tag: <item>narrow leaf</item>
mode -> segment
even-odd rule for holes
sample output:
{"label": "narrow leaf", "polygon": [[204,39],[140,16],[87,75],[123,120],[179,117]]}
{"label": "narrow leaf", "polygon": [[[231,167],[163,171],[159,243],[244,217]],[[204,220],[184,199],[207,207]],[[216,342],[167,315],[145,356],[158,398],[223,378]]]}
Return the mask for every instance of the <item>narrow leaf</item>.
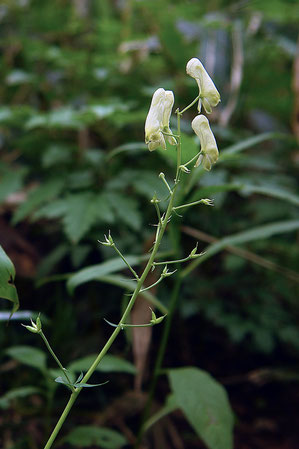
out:
{"label": "narrow leaf", "polygon": [[299,220],[290,220],[288,221],[278,222],[265,225],[249,229],[243,232],[232,235],[219,240],[213,244],[209,245],[204,254],[199,258],[190,263],[188,267],[183,270],[181,274],[184,278],[187,275],[198,265],[223,249],[227,246],[231,246],[245,243],[261,239],[265,239],[277,234],[293,231],[299,229]]}
{"label": "narrow leaf", "polygon": [[[67,287],[69,292],[72,294],[76,287],[84,283],[88,282],[92,280],[97,280],[100,276],[104,276],[126,268],[126,266],[122,259],[117,257],[104,262],[103,263],[87,267],[70,276],[67,282]],[[126,255],[125,257],[128,262],[131,266],[134,266],[149,258],[149,255],[143,256],[134,256]]]}
{"label": "narrow leaf", "polygon": [[61,192],[63,188],[65,183],[63,179],[56,178],[46,182],[42,184],[29,194],[27,200],[19,206],[14,215],[12,220],[13,224],[16,224],[22,220],[35,210],[36,208],[53,199]]}

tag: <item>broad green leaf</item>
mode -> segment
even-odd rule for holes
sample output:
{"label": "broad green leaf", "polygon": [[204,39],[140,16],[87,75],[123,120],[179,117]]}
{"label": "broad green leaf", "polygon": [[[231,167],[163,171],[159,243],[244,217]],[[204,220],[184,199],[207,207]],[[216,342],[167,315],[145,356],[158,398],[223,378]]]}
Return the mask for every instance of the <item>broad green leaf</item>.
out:
{"label": "broad green leaf", "polygon": [[12,171],[14,172],[8,171],[1,176],[0,191],[0,203],[6,199],[8,195],[15,192],[20,189],[21,189],[23,183],[23,179],[27,171],[26,169],[20,169],[16,170]]}
{"label": "broad green leaf", "polygon": [[65,232],[67,236],[73,243],[77,243],[84,235],[88,231],[92,225],[96,220],[97,211],[96,206],[94,202],[94,195],[90,192],[80,193],[71,195],[65,199],[66,207],[65,215],[63,217],[63,223]]}
{"label": "broad green leaf", "polygon": [[111,223],[115,220],[115,215],[109,202],[109,198],[102,194],[98,195],[90,192],[82,192],[84,193],[73,194],[59,202],[63,204],[58,204],[63,214],[63,224],[65,232],[68,237],[73,243],[77,243],[89,230],[94,223]]}
{"label": "broad green leaf", "polygon": [[227,246],[231,246],[246,243],[252,241],[261,239],[265,239],[277,234],[293,231],[299,229],[299,220],[288,220],[290,221],[285,221],[273,223],[257,227],[223,238],[212,244],[208,246],[208,247],[203,255],[189,264],[189,266],[182,271],[182,276],[184,277],[188,274],[198,265],[223,249]]}
{"label": "broad green leaf", "polygon": [[[104,262],[103,263],[87,267],[70,276],[67,282],[67,287],[69,292],[72,293],[76,287],[84,283],[88,282],[92,280],[98,280],[99,277],[107,275],[121,270],[127,267],[126,266],[122,259],[117,257]],[[135,256],[125,255],[126,259],[131,266],[135,266],[148,258],[148,256]]]}
{"label": "broad green leaf", "polygon": [[25,218],[39,206],[57,197],[62,190],[64,186],[64,180],[56,178],[49,181],[43,183],[33,191],[29,194],[27,200],[23,203],[20,206],[16,211],[13,216],[12,224],[16,224]]}
{"label": "broad green leaf", "polygon": [[[100,363],[96,369],[97,371],[102,372],[121,372],[131,374],[135,374],[136,372],[134,365],[127,361],[118,357],[111,355],[105,355],[105,356]],[[72,372],[79,372],[83,371],[86,372],[90,367],[95,360],[98,354],[92,354],[76,360],[71,363],[67,369]]]}
{"label": "broad green leaf", "polygon": [[61,165],[66,163],[70,161],[73,155],[72,153],[72,149],[66,146],[67,145],[55,144],[51,144],[45,151],[42,156],[42,164],[44,168],[48,168],[52,167],[56,165]]}
{"label": "broad green leaf", "polygon": [[166,399],[164,406],[162,407],[154,414],[144,423],[144,431],[146,431],[159,420],[171,413],[175,410],[179,408],[175,397],[174,394],[169,394]]}
{"label": "broad green leaf", "polygon": [[205,371],[192,367],[185,368],[171,369],[169,372],[169,378],[173,394],[176,402],[197,434],[205,443],[209,449],[233,449],[233,415],[225,389]]}
{"label": "broad green leaf", "polygon": [[78,112],[74,109],[70,107],[66,106],[52,110],[51,112],[47,114],[47,127],[52,128],[67,128],[78,129],[82,126],[80,121]]}
{"label": "broad green leaf", "polygon": [[138,205],[137,201],[132,198],[120,194],[118,193],[110,192],[105,194],[106,195],[116,215],[119,219],[121,221],[129,227],[135,230],[140,229],[141,223],[141,215],[138,209]]}
{"label": "broad green leaf", "polygon": [[15,346],[11,347],[6,350],[6,354],[12,358],[26,365],[42,370],[42,371],[46,369],[46,354],[42,350],[28,346]]}
{"label": "broad green leaf", "polygon": [[14,286],[15,270],[14,265],[6,254],[0,245],[0,297],[8,300],[13,302],[13,308],[11,312],[11,316],[19,307],[19,301],[17,291],[15,285]]}
{"label": "broad green leaf", "polygon": [[7,393],[0,397],[0,408],[5,409],[9,407],[11,401],[15,399],[22,398],[29,396],[36,393],[40,393],[40,391],[38,388],[31,386],[24,386],[26,387],[22,387],[9,390]]}
{"label": "broad green leaf", "polygon": [[78,426],[73,430],[65,437],[64,441],[77,447],[82,447],[97,446],[103,449],[117,449],[122,447],[128,443],[124,436],[117,432],[108,428],[91,426]]}

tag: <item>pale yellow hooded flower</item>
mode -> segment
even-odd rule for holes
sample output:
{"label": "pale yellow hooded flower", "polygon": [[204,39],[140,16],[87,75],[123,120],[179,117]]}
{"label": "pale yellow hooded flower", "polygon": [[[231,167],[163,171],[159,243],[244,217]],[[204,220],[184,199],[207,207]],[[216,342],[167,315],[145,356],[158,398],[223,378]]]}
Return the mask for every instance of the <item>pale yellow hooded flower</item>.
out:
{"label": "pale yellow hooded flower", "polygon": [[193,119],[192,123],[192,127],[197,136],[199,137],[201,146],[201,154],[196,162],[195,167],[196,167],[202,164],[205,170],[211,170],[212,165],[217,161],[219,155],[216,141],[213,133],[210,128],[208,119],[203,115],[198,115]]}
{"label": "pale yellow hooded flower", "polygon": [[220,95],[213,82],[200,61],[196,58],[192,58],[187,64],[186,69],[187,74],[196,79],[199,89],[199,94],[198,111],[201,112],[201,103],[206,111],[209,115],[212,111],[212,107],[215,107],[220,101]]}
{"label": "pale yellow hooded flower", "polygon": [[[152,100],[145,124],[145,142],[148,146],[149,150],[152,151],[156,149],[160,146],[164,149],[166,149],[165,139],[162,131],[168,134],[172,134],[172,133],[169,127],[169,121],[174,101],[174,96],[172,91],[166,91],[162,88],[158,88],[153,95]],[[176,141],[174,137],[170,136],[165,136],[167,140],[170,144],[175,145]]]}

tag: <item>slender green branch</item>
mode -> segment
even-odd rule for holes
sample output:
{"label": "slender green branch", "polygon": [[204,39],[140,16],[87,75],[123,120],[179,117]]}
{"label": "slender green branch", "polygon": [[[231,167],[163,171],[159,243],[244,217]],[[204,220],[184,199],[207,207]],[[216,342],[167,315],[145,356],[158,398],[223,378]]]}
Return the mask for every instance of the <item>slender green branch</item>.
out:
{"label": "slender green branch", "polygon": [[195,160],[198,158],[201,153],[201,149],[194,157],[187,162],[183,164],[185,167],[189,165]]}
{"label": "slender green branch", "polygon": [[162,171],[159,175],[159,176],[162,180],[166,186],[169,191],[169,192],[171,196],[173,192],[168,183],[163,172]]}
{"label": "slender green branch", "polygon": [[212,206],[213,204],[212,200],[208,199],[202,199],[197,201],[185,204],[178,206],[173,207],[173,210],[176,210],[184,208],[189,207],[200,204],[209,205],[207,206]]}
{"label": "slender green branch", "polygon": [[152,201],[154,204],[156,211],[158,219],[158,222],[160,225],[162,220],[161,219],[160,207],[159,209],[158,201],[153,201],[152,199]]}
{"label": "slender green branch", "polygon": [[[68,382],[71,384],[71,381],[67,374],[67,371],[63,366],[58,358],[54,352],[47,339],[42,330],[41,329],[38,333],[42,338],[47,348],[54,359],[62,371]],[[72,388],[74,391],[73,387]]]}
{"label": "slender green branch", "polygon": [[[183,115],[183,113],[187,111],[190,108],[199,100],[200,96],[199,94],[190,104],[181,111],[178,112],[179,115]],[[180,134],[179,132],[178,134]]]}
{"label": "slender green branch", "polygon": [[148,290],[149,290],[160,283],[164,278],[164,276],[161,276],[156,282],[149,286],[144,288],[145,289],[140,290],[140,293],[142,293]]}
{"label": "slender green branch", "polygon": [[156,266],[166,264],[173,264],[186,262],[193,259],[201,256],[202,255],[201,253],[199,254],[191,255],[191,254],[184,258],[176,260],[172,260],[163,262],[154,262],[153,265]]}
{"label": "slender green branch", "polygon": [[181,133],[180,124],[180,120],[182,113],[181,113],[178,108],[176,111],[177,115],[177,122],[178,134],[179,136],[177,142],[176,149],[177,147],[177,167],[175,181],[177,183],[179,182],[179,178],[181,170],[181,136],[180,138]]}
{"label": "slender green branch", "polygon": [[114,242],[111,246],[117,253],[125,263],[136,279],[137,280],[139,280],[139,277],[135,271],[131,266],[129,263],[118,248],[116,246]]}
{"label": "slender green branch", "polygon": [[104,321],[110,325],[111,326],[115,328],[120,327],[121,329],[122,330],[126,328],[133,327],[151,327],[157,323],[153,322],[142,324],[128,324],[130,323],[115,324],[111,322],[104,318]]}

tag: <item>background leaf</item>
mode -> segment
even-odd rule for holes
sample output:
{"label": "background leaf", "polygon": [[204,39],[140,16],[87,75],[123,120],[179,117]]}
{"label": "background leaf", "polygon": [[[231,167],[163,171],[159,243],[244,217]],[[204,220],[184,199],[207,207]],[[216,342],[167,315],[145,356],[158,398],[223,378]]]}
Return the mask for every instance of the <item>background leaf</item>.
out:
{"label": "background leaf", "polygon": [[[136,372],[135,367],[131,363],[124,359],[108,354],[103,358],[101,362],[96,369],[97,371],[102,372],[121,372],[131,374],[135,374]],[[90,368],[91,364],[96,360],[97,354],[92,354],[76,360],[72,362],[68,367],[69,371],[77,372],[86,371]]]}
{"label": "background leaf", "polygon": [[7,349],[6,352],[7,355],[23,364],[36,368],[42,371],[46,370],[46,354],[42,350],[32,347],[23,345],[25,346],[13,346]]}
{"label": "background leaf", "polygon": [[1,297],[10,301],[13,302],[13,308],[11,314],[18,310],[19,306],[19,301],[17,292],[16,288],[13,283],[15,278],[15,269],[13,264],[9,258],[6,254],[0,245],[0,297]]}
{"label": "background leaf", "polygon": [[217,382],[206,372],[196,368],[190,367],[169,370],[169,378],[173,394],[178,405],[181,409],[197,434],[205,443],[209,449],[233,449],[233,416],[226,392],[222,386]]}
{"label": "background leaf", "polygon": [[126,439],[119,433],[113,430],[106,428],[102,427],[88,426],[78,426],[73,430],[65,437],[65,441],[77,447],[87,447],[93,445],[97,445],[104,449],[117,449],[122,447],[127,444]]}

